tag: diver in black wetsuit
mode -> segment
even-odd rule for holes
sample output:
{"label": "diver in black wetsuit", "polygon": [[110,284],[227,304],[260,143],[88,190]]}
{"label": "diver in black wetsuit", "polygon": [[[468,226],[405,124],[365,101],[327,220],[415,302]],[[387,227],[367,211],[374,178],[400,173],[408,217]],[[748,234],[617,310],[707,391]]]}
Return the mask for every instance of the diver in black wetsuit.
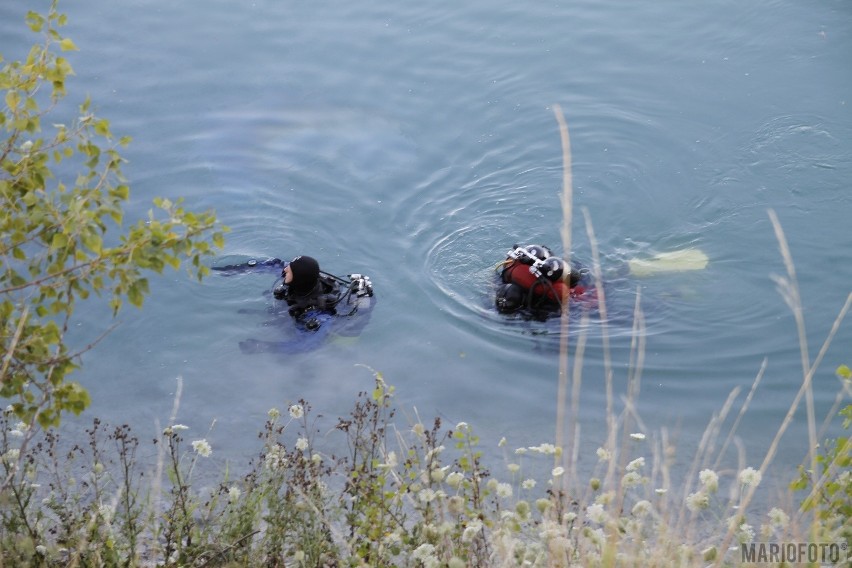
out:
{"label": "diver in black wetsuit", "polygon": [[288,308],[287,313],[292,317],[300,336],[291,341],[271,342],[250,339],[240,342],[240,348],[245,353],[267,352],[292,353],[308,351],[320,345],[332,330],[336,335],[353,337],[358,335],[368,321],[374,302],[373,288],[369,277],[358,274],[349,275],[349,280],[321,271],[315,258],[307,256],[297,256],[290,263],[274,258],[258,261],[253,259],[241,264],[212,268],[226,275],[263,271],[280,271],[281,278],[274,286],[272,292],[275,299],[286,302]]}

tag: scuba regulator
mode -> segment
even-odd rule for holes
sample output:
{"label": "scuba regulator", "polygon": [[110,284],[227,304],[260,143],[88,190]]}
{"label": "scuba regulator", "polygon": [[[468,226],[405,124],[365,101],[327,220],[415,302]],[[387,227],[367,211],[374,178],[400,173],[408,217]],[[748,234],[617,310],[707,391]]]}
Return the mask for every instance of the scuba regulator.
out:
{"label": "scuba regulator", "polygon": [[368,276],[359,274],[351,274],[350,277],[349,289],[359,298],[367,296],[372,298],[373,294],[373,289],[371,280]]}
{"label": "scuba regulator", "polygon": [[523,246],[515,245],[512,250],[507,253],[507,257],[529,266],[529,271],[537,278],[543,277],[552,282],[558,281],[562,276],[565,271],[566,263],[560,258],[553,256],[552,252],[548,247],[537,245],[533,245]]}
{"label": "scuba regulator", "polygon": [[590,272],[585,268],[577,268],[573,265],[554,255],[548,247],[540,245],[515,245],[507,254],[507,258],[529,266],[529,272],[538,279],[542,277],[551,282],[556,282],[567,275],[569,286],[573,288]]}

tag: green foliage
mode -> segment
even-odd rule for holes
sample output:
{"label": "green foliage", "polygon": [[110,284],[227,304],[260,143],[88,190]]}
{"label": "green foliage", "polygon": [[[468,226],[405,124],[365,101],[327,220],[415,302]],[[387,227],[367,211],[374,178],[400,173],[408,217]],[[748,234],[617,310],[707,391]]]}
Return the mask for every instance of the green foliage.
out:
{"label": "green foliage", "polygon": [[[818,472],[808,471],[803,466],[799,466],[799,476],[790,485],[790,489],[798,491],[810,489],[810,493],[801,504],[803,510],[813,512],[823,531],[834,536],[833,531],[840,531],[835,535],[842,540],[852,539],[852,527],[848,524],[852,516],[852,460],[852,436],[843,436],[833,439],[827,439],[816,459],[820,469]],[[839,413],[843,419],[842,426],[847,431],[852,423],[852,405],[847,405]],[[837,376],[846,383],[852,382],[852,372],[847,365],[841,365],[836,371]]]}
{"label": "green foliage", "polygon": [[212,212],[196,213],[185,210],[181,203],[159,198],[148,217],[126,227],[123,208],[131,193],[121,171],[123,159],[118,150],[129,143],[129,137],[115,138],[106,119],[96,116],[89,99],[80,104],[77,118],[67,124],[46,124],[66,94],[66,80],[74,73],[69,61],[59,53],[76,50],[74,42],[58,32],[65,21],[54,0],[47,15],[30,12],[26,19],[31,30],[44,38],[30,50],[25,60],[7,62],[0,71],[0,90],[3,94],[0,127],[0,309],[3,360],[0,369],[0,397],[13,399],[14,412],[22,419],[46,427],[58,425],[62,412],[80,413],[90,402],[87,391],[67,377],[78,367],[77,354],[70,351],[64,339],[78,301],[94,295],[106,296],[115,315],[126,301],[139,308],[150,290],[145,271],[162,272],[166,265],[177,269],[185,260],[199,279],[208,272],[200,259],[223,245],[223,235]]}

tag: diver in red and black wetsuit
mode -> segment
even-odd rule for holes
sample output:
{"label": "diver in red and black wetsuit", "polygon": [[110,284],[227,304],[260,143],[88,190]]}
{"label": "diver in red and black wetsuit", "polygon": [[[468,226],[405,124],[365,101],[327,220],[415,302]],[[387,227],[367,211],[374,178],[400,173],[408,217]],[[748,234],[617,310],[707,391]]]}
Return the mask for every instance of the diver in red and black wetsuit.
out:
{"label": "diver in red and black wetsuit", "polygon": [[506,259],[497,266],[502,284],[497,288],[495,302],[497,309],[502,313],[526,312],[535,316],[539,316],[561,311],[562,303],[566,301],[595,301],[595,290],[589,286],[588,270],[568,263],[553,254],[548,247],[537,245],[520,246],[516,244],[507,255]]}

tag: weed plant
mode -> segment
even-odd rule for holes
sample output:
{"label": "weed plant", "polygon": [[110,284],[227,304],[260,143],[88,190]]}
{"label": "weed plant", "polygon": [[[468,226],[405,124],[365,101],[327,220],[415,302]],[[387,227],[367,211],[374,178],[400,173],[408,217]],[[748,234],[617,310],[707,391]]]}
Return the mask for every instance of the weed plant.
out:
{"label": "weed plant", "polygon": [[[674,456],[664,431],[654,440],[630,431],[614,447],[597,449],[598,470],[580,484],[578,471],[560,447],[549,443],[509,450],[510,461],[494,473],[485,468],[479,438],[466,422],[447,427],[438,419],[397,427],[392,388],[376,373],[374,391],[360,393],[349,416],[339,419],[331,435],[318,437],[310,404],[301,400],[284,411],[272,409],[260,435],[262,450],[237,477],[223,471],[214,487],[203,489],[193,483],[214,449],[204,438],[186,441],[187,426],[172,423],[152,442],[161,456],[155,467],[139,462],[141,442],[127,425],[109,428],[95,419],[84,443],[63,447],[55,431],[32,432],[5,411],[0,419],[4,481],[0,505],[0,566],[371,566],[697,566],[738,564],[741,543],[791,541],[844,542],[849,540],[849,438],[834,440],[818,458],[820,473],[804,471],[795,488],[810,490],[801,508],[790,499],[761,518],[747,514],[749,502],[764,470],[741,466],[736,472],[712,469],[710,448],[715,447],[732,398],[709,426],[689,476],[681,486],[672,486],[670,467]],[[347,450],[340,456],[323,453],[322,446],[342,435]],[[545,479],[528,475],[542,459],[553,465]],[[496,443],[509,449],[507,440]]]}

